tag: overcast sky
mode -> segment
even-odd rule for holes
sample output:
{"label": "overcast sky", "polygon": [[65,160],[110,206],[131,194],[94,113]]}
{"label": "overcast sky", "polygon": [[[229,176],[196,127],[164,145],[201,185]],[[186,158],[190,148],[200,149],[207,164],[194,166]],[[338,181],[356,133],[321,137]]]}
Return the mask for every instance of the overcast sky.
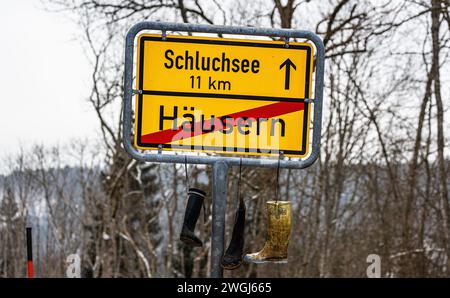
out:
{"label": "overcast sky", "polygon": [[98,123],[93,112],[86,99],[89,92],[90,83],[89,79],[90,73],[89,63],[81,47],[75,39],[77,28],[71,20],[64,20],[63,14],[46,12],[38,0],[21,0],[4,2],[0,11],[0,35],[2,39],[0,50],[0,103],[0,157],[14,153],[21,144],[27,149],[32,143],[41,143],[47,145],[59,144],[65,145],[75,138],[83,137],[93,137],[98,130]]}

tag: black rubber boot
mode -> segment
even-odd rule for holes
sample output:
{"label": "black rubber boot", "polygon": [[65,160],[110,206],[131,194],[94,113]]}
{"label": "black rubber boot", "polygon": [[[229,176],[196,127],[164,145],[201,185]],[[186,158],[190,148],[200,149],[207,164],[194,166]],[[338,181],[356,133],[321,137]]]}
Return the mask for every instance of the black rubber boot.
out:
{"label": "black rubber boot", "polygon": [[243,199],[240,199],[238,210],[236,211],[235,220],[232,236],[230,243],[222,259],[221,264],[223,268],[229,270],[233,270],[237,268],[241,265],[243,260],[242,257],[243,256],[244,238],[245,218],[246,208]]}
{"label": "black rubber boot", "polygon": [[188,197],[182,230],[180,236],[180,240],[187,245],[198,247],[202,247],[202,241],[194,235],[194,231],[197,221],[199,217],[200,213],[206,194],[205,192],[199,189],[195,188],[189,188]]}

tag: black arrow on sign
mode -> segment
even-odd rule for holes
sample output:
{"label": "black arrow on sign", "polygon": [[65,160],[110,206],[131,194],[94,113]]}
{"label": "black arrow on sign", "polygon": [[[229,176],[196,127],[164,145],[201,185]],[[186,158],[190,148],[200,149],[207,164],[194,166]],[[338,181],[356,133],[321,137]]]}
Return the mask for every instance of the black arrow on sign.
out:
{"label": "black arrow on sign", "polygon": [[290,82],[290,69],[291,65],[296,71],[296,67],[294,63],[288,58],[280,65],[280,69],[282,69],[284,67],[286,68],[285,73],[285,90],[289,90]]}

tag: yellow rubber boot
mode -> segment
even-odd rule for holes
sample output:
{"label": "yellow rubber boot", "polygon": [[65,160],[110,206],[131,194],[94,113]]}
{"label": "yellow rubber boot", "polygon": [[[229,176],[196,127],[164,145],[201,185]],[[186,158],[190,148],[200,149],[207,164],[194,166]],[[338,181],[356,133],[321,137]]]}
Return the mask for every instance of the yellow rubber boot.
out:
{"label": "yellow rubber boot", "polygon": [[264,263],[268,262],[283,263],[287,263],[287,251],[289,243],[291,227],[291,203],[288,201],[266,201],[267,219],[268,224],[267,227],[267,239],[265,244],[261,251],[254,253],[245,255],[244,260],[249,263]]}

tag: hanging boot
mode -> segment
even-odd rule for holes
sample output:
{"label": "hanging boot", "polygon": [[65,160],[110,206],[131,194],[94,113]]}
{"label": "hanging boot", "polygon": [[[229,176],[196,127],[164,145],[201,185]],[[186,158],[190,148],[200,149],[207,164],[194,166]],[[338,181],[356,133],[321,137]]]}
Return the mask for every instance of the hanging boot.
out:
{"label": "hanging boot", "polygon": [[199,217],[200,213],[206,194],[205,192],[199,189],[195,188],[189,188],[188,195],[188,200],[185,213],[184,220],[180,236],[180,240],[187,245],[198,247],[202,247],[202,242],[199,238],[195,236],[194,231],[197,221]]}
{"label": "hanging boot", "polygon": [[249,263],[264,263],[268,262],[285,263],[287,262],[287,251],[289,242],[291,226],[291,203],[287,201],[268,201],[266,204],[268,218],[267,233],[267,239],[265,244],[261,251],[254,253],[245,255],[244,260]]}
{"label": "hanging boot", "polygon": [[235,217],[235,221],[233,229],[232,236],[230,243],[222,259],[221,264],[224,269],[231,270],[238,268],[242,264],[242,260],[244,243],[244,239],[245,217],[246,209],[245,204],[242,198],[240,198],[238,210],[236,212]]}

